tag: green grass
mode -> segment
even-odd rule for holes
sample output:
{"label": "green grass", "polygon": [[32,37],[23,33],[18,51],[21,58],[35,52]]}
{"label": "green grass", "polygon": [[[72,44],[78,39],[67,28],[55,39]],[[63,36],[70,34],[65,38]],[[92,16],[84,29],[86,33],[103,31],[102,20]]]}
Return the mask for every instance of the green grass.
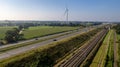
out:
{"label": "green grass", "polygon": [[21,44],[16,44],[18,45],[11,46],[4,48],[0,49],[0,54],[5,52],[11,50],[22,47],[29,45],[31,45],[41,42],[45,40],[47,40],[49,39],[45,39],[43,40],[38,40],[25,43]]}
{"label": "green grass", "polygon": [[[74,27],[62,26],[64,27],[56,26],[52,27],[54,26],[38,26],[36,27],[30,27],[29,29],[25,29],[23,32],[25,40],[26,39],[31,39],[37,37],[45,36],[48,35],[62,32],[76,29],[79,27]],[[12,30],[10,29],[17,27],[15,26],[9,26],[5,27],[0,27],[0,39],[4,39],[6,31],[8,30]]]}
{"label": "green grass", "polygon": [[118,50],[118,67],[120,67],[120,34],[117,34],[117,38]]}
{"label": "green grass", "polygon": [[71,33],[67,33],[56,36],[43,39],[33,41],[24,43],[11,46],[0,49],[0,53],[3,53],[9,50],[12,50],[17,48],[26,46],[31,45],[42,42],[43,41],[47,40],[61,36],[72,33],[70,32]]}
{"label": "green grass", "polygon": [[[90,37],[90,39],[85,41],[81,47],[73,49],[73,51],[72,51],[66,55],[64,59],[54,66],[57,67],[62,63],[67,60],[73,55],[77,52],[79,51],[79,49],[83,48],[85,46],[97,36],[100,32],[96,34],[92,37]],[[87,64],[86,63],[86,61],[85,61],[79,66],[82,67],[88,67],[83,65]],[[86,60],[88,61],[89,60],[85,59]],[[93,48],[93,50],[94,50],[94,49]],[[88,58],[88,57],[87,56],[87,58]]]}
{"label": "green grass", "polygon": [[4,39],[6,31],[8,30],[12,30],[10,29],[15,28],[15,26],[9,26],[5,27],[0,27],[0,39]]}
{"label": "green grass", "polygon": [[62,26],[64,27],[54,26],[56,27],[50,26],[39,26],[35,27],[30,27],[30,28],[23,31],[24,37],[25,39],[29,39],[37,37],[39,37],[52,34],[58,33],[71,30],[77,29],[79,27],[70,27]]}
{"label": "green grass", "polygon": [[120,42],[120,34],[117,34],[117,37]]}
{"label": "green grass", "polygon": [[[53,47],[58,45],[58,43],[61,44],[59,43],[64,43],[64,41],[69,41],[69,39],[72,39],[70,38],[68,39],[65,39],[60,42],[58,42],[44,46],[37,48],[39,49],[34,49],[30,51],[24,53],[20,55],[19,55],[9,58],[2,60],[0,60],[0,66],[5,64],[5,65],[9,63],[17,60],[20,59],[33,55],[37,52],[41,52],[43,50]],[[14,59],[13,60],[13,58],[14,58]]]}
{"label": "green grass", "polygon": [[[87,33],[85,33],[81,35],[80,34],[76,35],[73,37],[66,39],[63,40],[55,43],[40,47],[37,48],[39,49],[36,49],[26,52],[23,54],[18,55],[10,58],[5,58],[7,59],[0,60],[0,67],[4,67],[5,64],[5,67],[19,67],[17,66],[24,67],[22,66],[27,67],[41,67],[39,66],[44,67],[54,67],[52,66],[56,61],[57,60],[62,57],[68,52],[72,50],[74,48],[78,46],[81,46],[81,42],[82,43],[90,38],[90,36],[94,36],[98,31],[99,30],[93,30],[95,31],[91,31]],[[44,65],[45,65],[45,66],[40,66],[42,65],[40,64]],[[51,66],[48,66],[46,65],[50,65]]]}
{"label": "green grass", "polygon": [[[6,52],[6,51],[14,49],[21,47],[22,47],[33,44],[41,42],[45,40],[51,39],[57,37],[62,36],[67,34],[61,34],[63,35],[53,36],[55,37],[46,38],[41,40],[37,40],[25,43],[21,44],[19,44],[12,46],[1,49],[0,48],[0,53]],[[43,26],[41,27],[39,27],[35,28],[37,27],[32,27],[29,29],[34,30],[41,28],[45,28],[43,29],[47,28],[47,29],[51,27],[45,26],[47,27]]]}
{"label": "green grass", "polygon": [[104,66],[109,67],[113,67],[114,57],[114,44],[113,46],[114,42],[114,31],[112,30],[111,36],[109,44],[108,52],[107,52],[106,65]]}
{"label": "green grass", "polygon": [[110,30],[108,34],[106,36],[103,42],[98,51],[91,64],[90,67],[98,67],[99,64],[101,67],[103,67],[105,65],[106,57],[108,49],[109,43],[108,44],[109,40],[109,36],[111,36],[112,30]]}

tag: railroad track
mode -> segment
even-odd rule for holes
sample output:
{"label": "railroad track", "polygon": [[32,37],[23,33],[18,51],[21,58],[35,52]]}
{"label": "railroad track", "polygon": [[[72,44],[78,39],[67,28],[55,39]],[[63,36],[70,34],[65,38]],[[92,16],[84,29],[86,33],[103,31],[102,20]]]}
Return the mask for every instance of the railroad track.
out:
{"label": "railroad track", "polygon": [[98,35],[91,41],[85,46],[83,48],[79,49],[77,53],[75,54],[70,58],[59,65],[58,67],[77,67],[81,65],[81,64],[86,58],[89,54],[99,41],[107,32],[108,30],[107,29],[103,29],[99,34],[100,35]]}

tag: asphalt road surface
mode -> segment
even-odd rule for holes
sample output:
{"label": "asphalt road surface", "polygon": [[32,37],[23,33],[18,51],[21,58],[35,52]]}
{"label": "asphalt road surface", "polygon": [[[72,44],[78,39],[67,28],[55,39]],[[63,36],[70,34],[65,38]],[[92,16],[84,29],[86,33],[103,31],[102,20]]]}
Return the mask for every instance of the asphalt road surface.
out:
{"label": "asphalt road surface", "polygon": [[[16,42],[18,43],[14,43],[5,45],[0,45],[0,49],[3,48],[12,46],[25,43],[33,41],[37,40],[36,39],[36,38],[34,39],[27,40]],[[72,33],[77,31],[75,30],[71,31],[69,31],[60,33],[47,36],[37,38],[38,39],[41,40],[48,38],[55,37],[56,36],[63,35],[69,33],[67,34]],[[97,26],[92,26],[93,28],[97,28],[102,26],[104,25],[101,25]],[[83,29],[79,29],[79,31],[83,31],[84,30],[84,31],[88,29],[87,28],[83,28]]]}
{"label": "asphalt road surface", "polygon": [[[18,43],[14,43],[5,45],[2,45],[1,44],[0,49],[3,48],[12,46],[25,43],[33,41],[37,40],[36,39],[36,38],[33,39],[27,40],[16,42]],[[53,37],[66,34],[69,33],[67,34],[77,31],[75,30],[73,31],[69,31],[56,34],[51,35],[38,38],[37,38],[39,40],[43,40],[44,39]]]}
{"label": "asphalt road surface", "polygon": [[[57,42],[53,40],[55,39],[51,39],[38,43],[35,44],[22,47],[11,50],[5,52],[0,54],[0,60],[10,57],[17,55],[21,54],[19,53],[24,53],[25,52],[39,47],[45,45],[55,42]],[[76,32],[65,35],[55,38],[58,42],[59,41],[63,39],[68,38],[75,35],[86,32],[86,29],[81,29],[83,30],[76,31]],[[29,42],[34,40],[36,39],[31,39],[33,40],[24,41],[19,43],[19,44],[22,43]],[[45,38],[52,36],[56,36],[54,35],[49,35],[51,36],[42,37]],[[6,46],[1,46],[1,48],[4,48]],[[59,35],[59,34],[55,34],[58,35]],[[16,44],[11,44],[14,45]],[[59,33],[61,34],[63,33]],[[40,38],[39,37],[39,39],[40,39]],[[42,38],[41,37],[41,39],[42,39]],[[18,43],[17,42],[17,44],[18,44]]]}

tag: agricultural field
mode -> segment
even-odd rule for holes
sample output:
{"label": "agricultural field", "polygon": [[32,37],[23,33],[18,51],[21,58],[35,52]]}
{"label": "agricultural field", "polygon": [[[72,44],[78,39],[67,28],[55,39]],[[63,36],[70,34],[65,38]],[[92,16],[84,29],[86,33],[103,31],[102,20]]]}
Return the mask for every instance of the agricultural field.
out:
{"label": "agricultural field", "polygon": [[0,27],[0,39],[4,39],[5,34],[7,30],[11,30],[13,28],[17,28],[14,26],[9,26],[5,27]]}
{"label": "agricultural field", "polygon": [[39,37],[48,35],[62,32],[76,29],[79,27],[71,27],[63,26],[65,27],[53,26],[38,26],[36,27],[30,27],[29,29],[25,29],[23,32],[24,36],[25,39],[29,39]]}
{"label": "agricultural field", "polygon": [[[52,34],[58,33],[71,30],[77,29],[79,27],[68,27],[66,26],[62,27],[54,26],[56,27],[50,26],[39,26],[35,27],[29,27],[29,29],[25,29],[22,33],[24,34],[24,38],[27,39],[31,39],[37,37],[39,37]],[[9,26],[5,27],[0,27],[0,39],[4,39],[6,31],[9,30],[14,29],[12,28],[16,28],[16,26]]]}

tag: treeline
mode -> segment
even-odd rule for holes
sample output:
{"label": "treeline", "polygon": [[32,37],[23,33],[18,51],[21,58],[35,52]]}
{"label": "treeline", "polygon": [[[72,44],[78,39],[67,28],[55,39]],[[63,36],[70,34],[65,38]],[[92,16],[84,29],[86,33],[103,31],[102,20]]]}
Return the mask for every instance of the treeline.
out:
{"label": "treeline", "polygon": [[0,26],[17,26],[21,25],[22,26],[27,26],[25,27],[30,26],[80,26],[93,25],[99,25],[103,23],[101,22],[89,22],[85,21],[87,22],[75,21],[71,21],[67,22],[63,21],[9,21],[5,20],[7,21],[0,21]]}
{"label": "treeline", "polygon": [[25,39],[23,38],[24,34],[21,33],[23,28],[19,27],[18,28],[14,28],[10,30],[6,31],[5,35],[4,40],[0,42],[2,44],[4,44],[16,42],[20,40],[21,40]]}
{"label": "treeline", "polygon": [[117,34],[120,34],[120,24],[118,24],[115,26],[114,27],[116,30]]}
{"label": "treeline", "polygon": [[[33,54],[23,58],[22,59],[18,58],[17,59],[6,64],[5,63],[5,67],[53,67],[53,65],[57,62],[55,61],[62,57],[67,53],[73,49],[73,48],[82,46],[83,43],[87,40],[91,38],[91,36],[94,36],[99,30],[96,29],[96,30],[91,31],[87,33],[80,35],[77,36],[63,41],[56,43],[55,42],[54,46],[50,46],[50,47],[39,51],[39,49],[36,50],[38,51],[33,51]],[[53,45],[53,44],[49,44],[52,45]]]}
{"label": "treeline", "polygon": [[[117,63],[118,67],[120,67],[120,40],[119,36],[118,37],[118,42],[117,40],[118,46],[118,59]],[[115,26],[114,27],[116,31],[117,35],[118,35],[120,35],[120,23]]]}

